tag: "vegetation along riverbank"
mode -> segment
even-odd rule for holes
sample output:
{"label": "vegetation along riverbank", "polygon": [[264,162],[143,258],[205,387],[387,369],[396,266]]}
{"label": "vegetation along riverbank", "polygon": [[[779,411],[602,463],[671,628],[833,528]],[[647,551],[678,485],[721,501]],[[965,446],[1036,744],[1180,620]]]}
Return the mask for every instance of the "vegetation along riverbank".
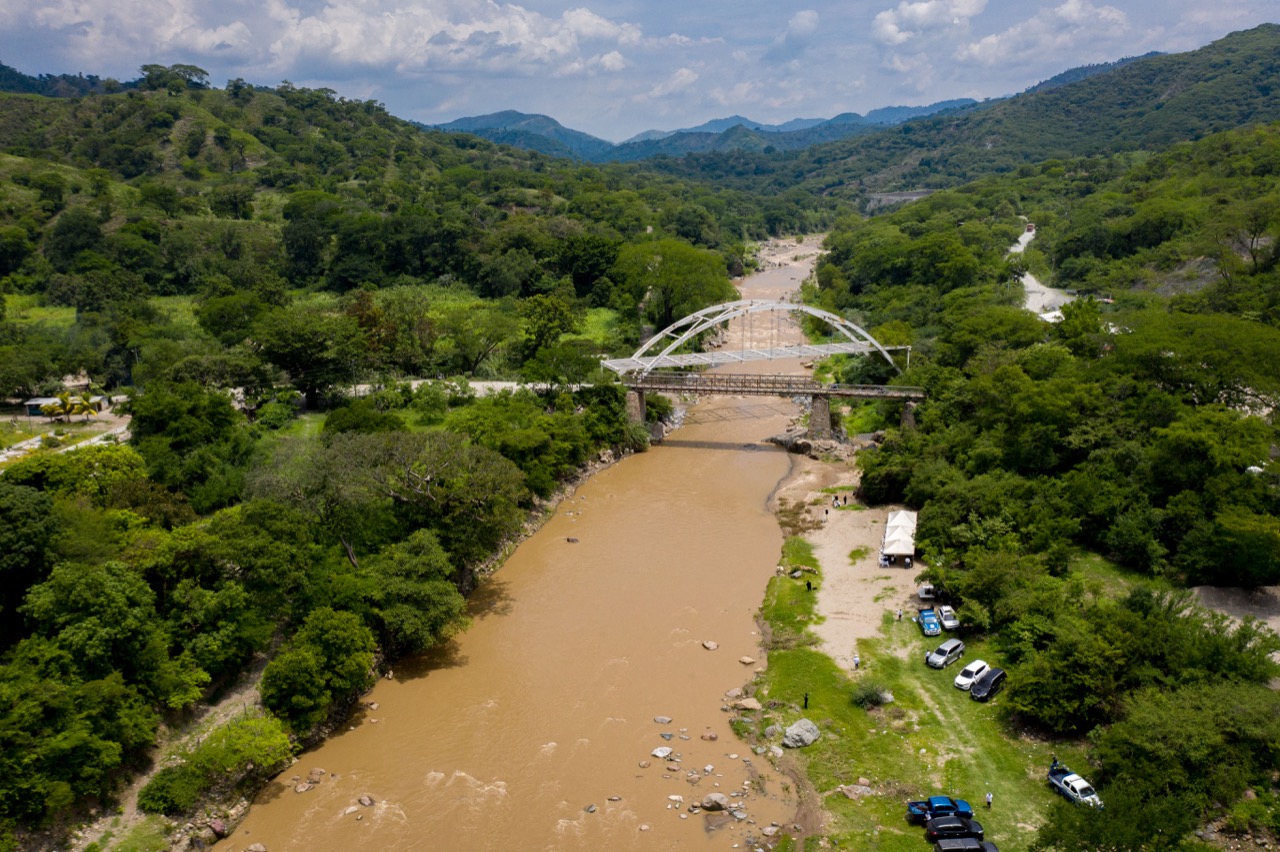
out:
{"label": "vegetation along riverbank", "polygon": [[[91,395],[128,396],[129,441],[62,452],[51,445],[0,467],[0,848],[161,848],[188,822],[201,842],[221,830],[197,809],[210,795],[232,801],[334,724],[386,663],[437,646],[465,626],[465,596],[482,570],[590,460],[643,447],[647,430],[627,421],[624,390],[598,367],[684,315],[737,296],[732,281],[755,265],[754,245],[780,235],[826,233],[814,274],[798,297],[854,321],[887,346],[911,346],[910,363],[840,356],[812,365],[816,377],[842,383],[903,383],[927,392],[908,418],[895,401],[857,403],[834,418],[861,446],[853,462],[808,469],[778,507],[789,538],[762,613],[770,625],[769,666],[753,686],[762,708],[737,724],[762,746],[806,713],[822,736],[783,758],[803,767],[826,821],[789,843],[839,841],[840,848],[921,848],[903,803],[936,792],[994,805],[980,816],[1002,850],[1197,849],[1275,843],[1280,827],[1278,637],[1260,620],[1223,616],[1196,604],[1231,588],[1264,617],[1280,575],[1280,371],[1280,129],[1274,109],[1280,27],[1266,25],[1183,55],[1145,57],[1055,86],[805,150],[715,151],[645,163],[592,166],[419,127],[332,91],[231,81],[219,89],[196,66],[147,66],[140,80],[70,96],[0,93],[0,393],[8,402],[4,444],[32,436],[24,402],[64,391],[64,377],[89,376]],[[1007,670],[1007,687],[989,703],[974,702],[921,660],[932,644],[909,618],[917,581],[954,608],[967,654]],[[876,546],[886,506],[918,511],[916,568],[880,568]],[[1090,778],[1106,805],[1101,811],[1055,800],[1044,774],[1055,755]],[[1052,323],[1023,309],[1025,273],[1076,296]],[[158,816],[129,836],[109,819],[144,772],[138,803]],[[540,389],[475,397],[471,381],[524,380]],[[871,194],[915,191],[912,202],[863,215]],[[198,721],[227,694],[240,695],[241,712]],[[1037,235],[1019,255],[1008,250],[1032,224]],[[259,709],[243,684],[260,667]]]}

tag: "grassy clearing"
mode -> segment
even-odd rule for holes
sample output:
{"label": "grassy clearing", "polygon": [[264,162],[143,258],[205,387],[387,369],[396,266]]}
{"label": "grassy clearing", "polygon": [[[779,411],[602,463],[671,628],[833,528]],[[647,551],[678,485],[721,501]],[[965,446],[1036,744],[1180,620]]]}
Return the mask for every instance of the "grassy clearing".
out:
{"label": "grassy clearing", "polygon": [[[761,739],[769,724],[784,728],[805,716],[818,724],[824,737],[809,748],[794,753],[831,815],[826,842],[835,849],[921,850],[922,830],[905,822],[905,801],[935,794],[948,794],[967,799],[983,812],[978,817],[1001,850],[1027,850],[1046,811],[1056,800],[1043,777],[1053,754],[1070,763],[1084,763],[1084,748],[1041,740],[1008,727],[999,717],[1000,697],[988,704],[975,702],[951,683],[961,664],[939,671],[926,668],[922,657],[941,640],[921,636],[915,624],[886,613],[879,638],[857,643],[863,666],[854,676],[846,673],[827,655],[818,651],[807,627],[816,620],[815,596],[805,591],[804,580],[782,575],[771,580],[761,612],[773,632],[768,667],[756,680],[757,696],[766,707],[746,733]],[[870,680],[893,695],[892,703],[865,711],[851,701],[855,686]],[[862,799],[849,799],[837,788],[859,783],[860,778],[868,779],[876,795]],[[980,657],[998,665],[999,658],[985,641],[968,642],[967,661]],[[803,553],[802,540],[788,539],[784,550]],[[995,796],[991,813],[980,807],[988,790]],[[805,693],[809,694],[809,710],[802,710]]]}
{"label": "grassy clearing", "polygon": [[153,296],[151,302],[161,313],[165,315],[170,323],[177,326],[194,327],[197,323],[194,313],[195,297],[190,295]]}
{"label": "grassy clearing", "polygon": [[866,547],[858,547],[851,550],[848,555],[848,560],[851,565],[855,565],[870,554],[870,548]]}
{"label": "grassy clearing", "polygon": [[1081,578],[1091,593],[1112,598],[1118,598],[1126,594],[1134,587],[1145,586],[1155,591],[1167,592],[1177,588],[1165,579],[1141,574],[1126,569],[1097,554],[1085,553],[1072,560],[1071,565],[1072,574]]}
{"label": "grassy clearing", "polygon": [[86,847],[86,852],[162,852],[169,848],[168,825],[162,817],[152,816],[146,818],[127,832],[119,841],[115,841],[112,832],[108,832],[96,842]]}
{"label": "grassy clearing", "polygon": [[581,330],[573,335],[565,335],[565,339],[584,339],[601,346],[607,345],[618,336],[619,318],[617,311],[607,308],[593,308],[586,312]]}
{"label": "grassy clearing", "polygon": [[76,317],[75,307],[44,306],[40,304],[40,297],[35,294],[6,294],[5,298],[6,316],[7,320],[21,326],[42,324],[63,329],[69,328],[74,324]]}

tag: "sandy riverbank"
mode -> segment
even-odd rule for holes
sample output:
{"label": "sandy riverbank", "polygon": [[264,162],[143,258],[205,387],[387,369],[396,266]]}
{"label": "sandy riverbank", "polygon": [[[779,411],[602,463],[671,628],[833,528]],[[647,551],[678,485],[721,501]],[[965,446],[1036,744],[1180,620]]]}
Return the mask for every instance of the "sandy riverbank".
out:
{"label": "sandy riverbank", "polygon": [[[895,507],[865,507],[853,500],[859,477],[853,461],[821,461],[794,455],[792,468],[773,496],[774,510],[783,502],[804,504],[816,527],[805,534],[821,567],[823,580],[817,592],[816,611],[821,619],[810,628],[821,641],[820,649],[848,672],[854,671],[853,654],[859,653],[864,665],[869,662],[866,653],[858,650],[859,641],[878,638],[885,615],[904,608],[904,619],[914,610],[918,566],[908,570],[900,566],[880,567],[878,558],[887,514]],[[849,498],[848,504],[833,508],[830,488],[840,488]]]}
{"label": "sandy riverbank", "polygon": [[[878,637],[885,613],[895,613],[899,607],[913,612],[918,569],[880,568],[878,558],[886,518],[892,507],[866,507],[855,505],[852,494],[858,483],[858,472],[852,459],[845,461],[821,461],[798,455],[792,457],[791,470],[772,495],[771,506],[775,511],[782,502],[803,504],[817,527],[803,536],[812,544],[824,576],[816,601],[820,622],[811,629],[821,640],[821,649],[846,670],[853,671],[853,656],[860,641]],[[768,284],[751,277],[739,282],[744,298],[786,300],[807,277],[821,251],[822,235],[796,240],[775,240],[762,244],[759,253],[763,270],[781,269],[786,275],[770,275]],[[848,488],[849,505],[833,509],[827,488]],[[865,554],[851,562],[849,555],[858,550]]]}

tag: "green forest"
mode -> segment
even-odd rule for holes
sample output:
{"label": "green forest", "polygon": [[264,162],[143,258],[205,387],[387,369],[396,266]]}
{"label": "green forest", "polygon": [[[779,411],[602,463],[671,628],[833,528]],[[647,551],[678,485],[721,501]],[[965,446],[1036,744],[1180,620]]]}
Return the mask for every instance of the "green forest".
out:
{"label": "green forest", "polygon": [[[1202,584],[1253,588],[1280,583],[1280,480],[1274,412],[1280,399],[1280,193],[1280,125],[1215,135],[1156,154],[1052,161],[941,193],[872,220],[843,220],[832,229],[811,298],[863,321],[880,340],[913,344],[911,366],[895,381],[928,389],[911,429],[889,428],[879,445],[858,455],[863,500],[917,506],[927,579],[955,604],[964,623],[990,636],[1011,676],[1002,712],[1008,724],[1069,741],[1086,736],[1107,805],[1099,814],[1061,803],[1037,836],[1036,849],[1176,849],[1204,822],[1223,817],[1238,831],[1280,828],[1272,779],[1280,766],[1280,697],[1275,692],[1277,636],[1250,620],[1240,625],[1196,609],[1185,589]],[[1023,309],[1020,276],[1027,268],[1080,293],[1054,325]],[[842,381],[868,381],[884,375],[881,366],[852,361],[840,369]],[[1087,569],[1100,555],[1132,579],[1118,588]],[[1024,256],[1007,254],[1027,222],[1038,229]],[[898,412],[886,406],[879,422],[896,425]]]}
{"label": "green forest", "polygon": [[[1041,849],[1178,848],[1203,823],[1226,816],[1233,831],[1280,831],[1273,777],[1280,769],[1277,637],[1250,621],[1240,626],[1193,608],[1185,589],[1201,583],[1255,588],[1280,582],[1280,479],[1274,411],[1280,392],[1280,126],[1249,100],[1214,114],[1170,108],[1154,137],[1137,118],[1108,145],[1025,146],[1008,162],[965,161],[944,183],[967,182],[876,218],[858,214],[841,170],[858,159],[820,145],[790,177],[762,167],[740,181],[697,159],[594,167],[420,128],[332,91],[229,81],[220,89],[197,66],[143,66],[141,79],[0,96],[0,394],[13,401],[58,393],[64,376],[84,375],[131,417],[129,442],[27,456],[0,469],[0,849],[55,844],[146,767],[161,729],[178,726],[259,665],[264,713],[246,712],[155,775],[138,798],[143,810],[182,818],[204,800],[252,790],[340,721],[381,670],[465,630],[465,598],[553,495],[602,455],[645,450],[650,432],[626,419],[624,391],[597,366],[683,315],[734,296],[732,278],[751,270],[757,240],[825,231],[825,253],[804,296],[857,322],[886,344],[914,347],[904,374],[862,358],[836,361],[832,377],[844,383],[899,382],[928,390],[908,430],[895,403],[872,403],[848,417],[884,438],[859,455],[864,501],[918,507],[927,578],[955,601],[966,626],[996,643],[1012,674],[1001,708],[1010,727],[1087,747],[1108,806],[1101,814],[1057,807],[1035,841]],[[1020,308],[1025,271],[1080,295],[1053,325]],[[1034,95],[1087,106],[1105,95],[1104,74]],[[1273,31],[1246,33],[1233,71],[1269,85],[1252,58]],[[1108,72],[1149,77],[1195,69],[1154,56]],[[1081,569],[1099,559],[1144,582],[1112,589]],[[473,382],[520,379],[541,389],[479,395]],[[932,127],[933,117],[857,141],[869,146]],[[1030,221],[1037,232],[1025,255],[1007,253]],[[26,437],[16,416],[0,433],[5,446]],[[1159,820],[1163,839],[1134,834]],[[1063,102],[1033,101],[1050,116]]]}

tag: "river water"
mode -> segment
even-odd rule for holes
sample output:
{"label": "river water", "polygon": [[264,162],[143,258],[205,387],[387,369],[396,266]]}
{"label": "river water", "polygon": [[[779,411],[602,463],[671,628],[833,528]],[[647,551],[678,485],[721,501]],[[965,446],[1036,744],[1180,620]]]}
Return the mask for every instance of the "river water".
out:
{"label": "river water", "polygon": [[[771,823],[787,824],[795,814],[794,784],[732,734],[725,691],[747,684],[764,659],[754,615],[778,560],[782,537],[766,501],[790,467],[786,454],[761,442],[782,431],[796,411],[791,402],[766,398],[712,398],[691,408],[682,427],[649,452],[626,458],[587,481],[472,597],[472,627],[445,648],[400,666],[369,693],[347,729],[306,754],[260,795],[244,822],[216,848],[230,852],[258,842],[270,850],[640,850],[753,848]],[[806,270],[792,266],[766,270],[743,283],[746,297],[770,297],[793,287]],[[688,805],[717,790],[743,803],[747,819],[689,812]],[[313,769],[324,769],[325,780],[305,793],[293,789]],[[674,749],[679,766],[650,755],[663,745]],[[365,794],[376,802],[371,808],[357,803]]]}

